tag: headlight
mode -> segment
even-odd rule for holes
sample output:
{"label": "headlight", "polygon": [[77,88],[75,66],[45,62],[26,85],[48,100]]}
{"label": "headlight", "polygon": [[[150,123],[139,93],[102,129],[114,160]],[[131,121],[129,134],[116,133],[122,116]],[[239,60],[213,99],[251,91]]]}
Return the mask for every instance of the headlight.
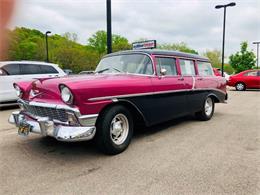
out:
{"label": "headlight", "polygon": [[68,87],[67,87],[63,85],[62,84],[60,88],[61,92],[61,97],[64,102],[68,104],[72,104],[73,102],[73,95]]}
{"label": "headlight", "polygon": [[17,86],[15,83],[14,88],[16,91],[16,95],[20,98],[21,98],[23,93],[21,89],[18,85]]}

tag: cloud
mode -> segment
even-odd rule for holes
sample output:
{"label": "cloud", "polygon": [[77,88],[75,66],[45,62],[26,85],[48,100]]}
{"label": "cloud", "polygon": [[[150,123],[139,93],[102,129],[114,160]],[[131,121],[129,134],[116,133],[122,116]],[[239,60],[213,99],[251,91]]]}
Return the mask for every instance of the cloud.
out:
{"label": "cloud", "polygon": [[[201,53],[206,51],[206,49],[221,49],[222,39],[222,35],[223,9],[216,10],[214,5],[227,3],[230,1],[208,0],[130,0],[112,0],[112,30],[114,34],[118,34],[128,38],[131,43],[140,38],[156,39],[160,43],[174,43],[183,41]],[[44,32],[49,29],[54,33],[62,34],[66,32],[74,32],[78,34],[79,42],[86,44],[89,37],[98,30],[102,29],[106,30],[106,1],[104,0],[41,0],[21,0],[17,5],[16,13],[11,26],[22,26],[39,29]],[[229,55],[239,50],[241,41],[247,40],[251,48],[255,49],[251,43],[256,40],[260,40],[260,3],[258,0],[236,1],[237,5],[227,9],[226,34],[226,54]]]}

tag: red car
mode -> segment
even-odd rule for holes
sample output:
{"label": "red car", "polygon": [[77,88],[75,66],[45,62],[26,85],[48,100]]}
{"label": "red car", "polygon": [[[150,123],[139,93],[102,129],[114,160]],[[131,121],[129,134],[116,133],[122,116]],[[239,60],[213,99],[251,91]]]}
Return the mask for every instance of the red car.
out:
{"label": "red car", "polygon": [[230,76],[228,83],[227,83],[228,85],[236,88],[236,90],[241,91],[243,91],[247,89],[260,89],[260,70],[248,70],[241,72],[235,75]]}
{"label": "red car", "polygon": [[60,78],[44,79],[37,80],[33,82],[25,82],[15,83],[14,86],[20,99],[18,101],[21,107],[21,111],[15,112],[9,117],[9,122],[18,126],[18,134],[27,135],[30,133],[37,133],[46,136],[51,136],[61,141],[80,141],[92,139],[94,136],[98,146],[103,152],[110,154],[117,154],[125,150],[130,143],[133,133],[134,126],[140,123],[149,126],[181,116],[193,113],[201,120],[209,120],[213,116],[214,110],[214,103],[223,103],[227,99],[226,82],[224,78],[215,76],[210,63],[208,59],[200,56],[172,51],[150,50],[136,50],[113,53],[106,56],[99,63],[94,74],[73,76]]}

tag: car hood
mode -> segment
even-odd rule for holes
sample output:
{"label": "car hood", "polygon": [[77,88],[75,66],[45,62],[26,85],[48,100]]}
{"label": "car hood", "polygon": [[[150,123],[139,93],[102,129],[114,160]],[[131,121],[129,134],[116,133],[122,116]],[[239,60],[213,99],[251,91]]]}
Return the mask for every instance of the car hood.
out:
{"label": "car hood", "polygon": [[61,84],[66,86],[71,90],[74,95],[77,102],[81,102],[89,99],[89,98],[105,96],[117,95],[121,95],[127,93],[129,94],[134,93],[140,93],[149,92],[153,89],[151,87],[147,87],[151,82],[148,76],[141,75],[119,74],[94,74],[92,75],[80,75],[68,76],[57,78],[39,79],[35,81],[32,85],[32,89],[34,89],[37,93],[35,97],[30,96],[29,99],[36,101],[45,101],[48,99],[49,102],[56,102],[61,100],[59,87]]}

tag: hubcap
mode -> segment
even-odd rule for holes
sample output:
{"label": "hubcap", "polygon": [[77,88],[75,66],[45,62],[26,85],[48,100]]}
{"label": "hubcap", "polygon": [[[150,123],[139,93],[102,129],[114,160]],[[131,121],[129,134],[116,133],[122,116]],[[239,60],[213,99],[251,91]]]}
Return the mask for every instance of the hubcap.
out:
{"label": "hubcap", "polygon": [[237,89],[239,90],[243,90],[244,89],[244,85],[242,83],[238,83],[240,84],[237,84]]}
{"label": "hubcap", "polygon": [[208,116],[210,116],[212,112],[213,108],[213,103],[211,98],[207,98],[205,102],[205,114]]}
{"label": "hubcap", "polygon": [[128,135],[129,129],[129,123],[127,117],[123,114],[118,114],[112,119],[110,127],[110,136],[112,141],[117,145],[123,144],[126,139]]}

